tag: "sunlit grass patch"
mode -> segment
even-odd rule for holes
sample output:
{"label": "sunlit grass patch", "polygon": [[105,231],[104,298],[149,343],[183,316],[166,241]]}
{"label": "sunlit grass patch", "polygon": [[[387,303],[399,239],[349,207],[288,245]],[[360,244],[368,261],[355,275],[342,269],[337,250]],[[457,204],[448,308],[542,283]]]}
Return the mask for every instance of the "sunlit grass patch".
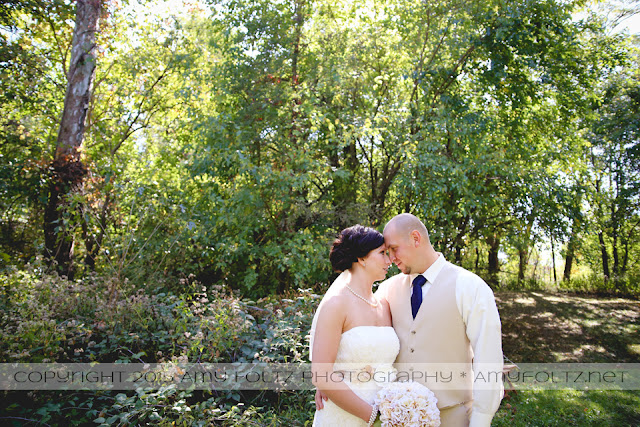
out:
{"label": "sunlit grass patch", "polygon": [[601,325],[603,321],[599,320],[587,319],[589,320],[583,320],[585,321],[581,322],[584,326],[591,327],[596,327]]}
{"label": "sunlit grass patch", "polygon": [[535,299],[529,297],[523,296],[524,297],[519,297],[512,301],[515,303],[523,305],[535,305],[536,303]]}
{"label": "sunlit grass patch", "polygon": [[591,391],[565,390],[558,391],[534,390],[509,394],[503,401],[500,408],[493,421],[492,426],[507,426],[511,427],[532,426],[631,426],[640,424],[640,391]]}

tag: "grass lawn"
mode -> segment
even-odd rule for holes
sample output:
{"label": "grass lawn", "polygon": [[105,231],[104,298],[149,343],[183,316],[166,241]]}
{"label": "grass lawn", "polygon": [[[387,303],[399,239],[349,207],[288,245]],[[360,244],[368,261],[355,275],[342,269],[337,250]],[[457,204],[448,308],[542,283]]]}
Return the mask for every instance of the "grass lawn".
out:
{"label": "grass lawn", "polygon": [[[515,363],[542,363],[565,362],[596,363],[640,363],[640,303],[634,300],[539,292],[498,292],[496,298],[502,321],[504,354]],[[493,426],[640,426],[640,390],[616,391],[603,390],[593,391],[563,390],[557,391],[537,390],[512,392],[507,393],[493,422]]]}

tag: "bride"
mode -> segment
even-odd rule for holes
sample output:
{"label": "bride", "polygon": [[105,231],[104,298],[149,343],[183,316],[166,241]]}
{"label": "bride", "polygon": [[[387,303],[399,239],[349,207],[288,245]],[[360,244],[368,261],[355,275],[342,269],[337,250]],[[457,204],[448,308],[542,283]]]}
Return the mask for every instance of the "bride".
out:
{"label": "bride", "polygon": [[385,279],[390,262],[382,234],[372,228],[356,225],[342,231],[333,244],[330,254],[330,260],[334,270],[341,273],[325,294],[315,314],[311,330],[310,357],[312,362],[313,384],[328,400],[324,402],[317,391],[316,395],[317,409],[314,418],[313,426],[364,426],[372,424],[378,414],[374,401],[381,382],[392,381],[393,369],[392,365],[399,350],[399,341],[391,325],[390,309],[386,301],[376,299],[372,291],[373,282]]}

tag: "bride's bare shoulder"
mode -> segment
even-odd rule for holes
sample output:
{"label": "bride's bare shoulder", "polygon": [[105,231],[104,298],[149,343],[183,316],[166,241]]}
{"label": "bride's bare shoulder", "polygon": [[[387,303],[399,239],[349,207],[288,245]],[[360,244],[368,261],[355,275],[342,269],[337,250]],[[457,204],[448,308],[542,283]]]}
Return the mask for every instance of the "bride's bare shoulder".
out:
{"label": "bride's bare shoulder", "polygon": [[322,330],[324,334],[340,334],[344,328],[344,325],[347,317],[348,309],[348,305],[347,298],[343,295],[338,293],[326,296],[318,308],[317,315],[317,324],[323,326],[317,330]]}
{"label": "bride's bare shoulder", "polygon": [[331,294],[324,297],[320,308],[324,310],[332,311],[344,309],[348,304],[348,297],[345,293],[340,291],[336,291]]}

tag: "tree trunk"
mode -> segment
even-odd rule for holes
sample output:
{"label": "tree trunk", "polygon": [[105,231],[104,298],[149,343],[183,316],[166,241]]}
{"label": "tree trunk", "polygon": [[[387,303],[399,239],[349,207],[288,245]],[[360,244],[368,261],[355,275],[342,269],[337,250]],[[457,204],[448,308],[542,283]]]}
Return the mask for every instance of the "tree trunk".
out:
{"label": "tree trunk", "polygon": [[455,261],[456,265],[461,265],[462,261],[462,247],[458,245],[456,245],[455,248]]}
{"label": "tree trunk", "polygon": [[624,247],[624,249],[623,260],[620,274],[622,276],[626,275],[628,265],[629,255],[629,241],[625,239],[623,247]]}
{"label": "tree trunk", "polygon": [[554,284],[557,284],[556,263],[555,258],[555,246],[553,238],[551,238],[552,259],[553,276]]}
{"label": "tree trunk", "polygon": [[616,281],[619,275],[619,267],[618,244],[618,236],[615,227],[613,233],[612,238],[612,247],[613,263],[613,267],[612,271],[614,279]]}
{"label": "tree trunk", "polygon": [[564,281],[570,282],[571,276],[571,271],[574,258],[575,254],[575,250],[576,240],[577,239],[575,231],[571,235],[570,239],[568,243],[566,256],[565,259],[565,264],[563,276]]}
{"label": "tree trunk", "polygon": [[605,244],[603,234],[602,232],[599,232],[598,235],[601,252],[602,261],[603,269],[603,273],[605,277],[605,281],[609,279],[610,278],[609,263],[609,259],[607,250]]}
{"label": "tree trunk", "polygon": [[629,244],[633,237],[636,227],[640,224],[640,220],[638,220],[629,228],[629,232],[624,236],[623,243],[624,250],[623,261],[621,271],[621,275],[625,275],[627,271],[628,267],[629,255]]}
{"label": "tree trunk", "polygon": [[[610,211],[611,225],[611,239],[612,249],[613,267],[611,271],[614,281],[618,282],[619,270],[618,243],[618,237],[619,227],[617,203],[618,202],[620,186],[619,177],[620,179],[619,173],[616,173],[615,197],[611,201]],[[619,170],[617,166],[615,170]]]}
{"label": "tree trunk", "polygon": [[521,284],[524,280],[527,266],[529,259],[530,250],[529,249],[531,245],[531,232],[533,225],[536,211],[534,208],[526,219],[525,225],[521,237],[516,245],[518,252],[519,259],[518,270],[518,284]]}
{"label": "tree trunk", "polygon": [[624,247],[623,263],[621,268],[620,275],[622,276],[626,275],[628,263],[629,255],[629,246],[628,242],[625,242]]}
{"label": "tree trunk", "polygon": [[45,247],[48,257],[61,275],[73,278],[73,237],[68,223],[64,217],[64,210],[67,204],[67,197],[82,181],[87,172],[80,158],[80,151],[84,137],[85,124],[91,96],[92,85],[95,73],[96,61],[94,53],[96,48],[96,34],[99,19],[101,0],[78,0],[76,8],[76,20],[72,43],[71,58],[67,78],[68,82],[64,103],[64,108],[59,130],[49,189],[49,197],[44,216]]}
{"label": "tree trunk", "polygon": [[527,264],[527,262],[528,248],[526,249],[519,249],[518,252],[519,257],[518,276],[518,282],[519,284],[523,282],[525,278],[525,272]]}
{"label": "tree trunk", "polygon": [[493,285],[497,285],[498,283],[499,263],[498,254],[500,243],[500,239],[497,235],[493,235],[488,238],[489,249],[488,260],[488,269],[489,283]]}

